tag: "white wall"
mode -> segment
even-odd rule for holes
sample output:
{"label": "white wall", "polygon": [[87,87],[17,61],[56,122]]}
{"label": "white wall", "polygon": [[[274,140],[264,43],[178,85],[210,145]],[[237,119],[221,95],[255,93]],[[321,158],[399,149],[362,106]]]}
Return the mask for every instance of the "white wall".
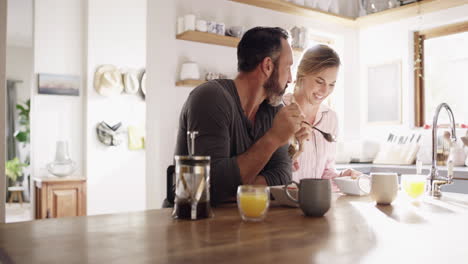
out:
{"label": "white wall", "polygon": [[[145,193],[145,150],[133,151],[129,150],[127,140],[117,147],[108,147],[99,142],[96,135],[96,126],[99,122],[104,121],[111,125],[121,122],[126,130],[129,125],[145,125],[145,101],[138,95],[122,95],[110,98],[101,96],[93,89],[94,70],[101,64],[112,64],[122,68],[128,67],[142,69],[146,64],[146,0],[136,0],[130,3],[124,0],[101,0],[88,2],[88,12],[87,27],[88,31],[87,48],[87,75],[86,128],[87,167],[86,172],[88,179],[88,214],[98,214],[142,210],[146,208]],[[164,62],[157,58],[159,64]]]}
{"label": "white wall", "polygon": [[[0,87],[2,87],[0,90],[0,105],[5,106],[6,104],[6,47],[6,39],[7,23],[6,19],[7,15],[7,0],[0,0]],[[6,138],[5,132],[6,112],[5,107],[0,107],[0,140],[0,161],[0,223],[5,223],[5,194],[6,190],[5,159],[6,148],[4,139]]]}
{"label": "white wall", "polygon": [[13,46],[32,47],[33,37],[33,0],[8,0],[8,20],[7,41],[9,46]]}
{"label": "white wall", "polygon": [[[387,137],[389,132],[395,131],[399,133],[407,131],[414,127],[414,96],[413,55],[413,32],[468,20],[468,5],[464,5],[446,10],[423,15],[410,18],[391,23],[375,26],[361,30],[359,35],[360,73],[361,84],[356,92],[359,93],[362,102],[367,102],[367,95],[366,91],[367,81],[367,67],[370,65],[376,65],[388,62],[397,61],[401,61],[402,71],[402,124],[397,126],[373,125],[366,124],[366,104],[354,104],[354,108],[360,111],[355,113],[360,116],[361,132],[361,138],[383,139]],[[454,113],[456,118],[457,113]]]}
{"label": "white wall", "polygon": [[[81,0],[65,0],[61,1],[49,0],[36,0],[34,10],[34,25],[35,29],[34,38],[34,83],[36,83],[38,73],[46,73],[78,75],[85,79],[82,69],[83,65],[83,21],[82,12],[84,7]],[[44,166],[55,158],[55,146],[57,140],[68,140],[71,158],[77,162],[79,168],[74,174],[87,177],[83,173],[83,144],[84,140],[83,133],[83,86],[80,90],[80,96],[62,96],[38,94],[37,87],[34,85],[32,94],[31,119],[31,154],[32,176],[44,176],[49,174]]]}
{"label": "white wall", "polygon": [[7,52],[6,73],[7,79],[17,80],[21,80],[21,83],[17,83],[17,102],[23,103],[31,97],[32,82],[33,76],[33,47],[13,46],[7,46]]}
{"label": "white wall", "polygon": [[104,98],[95,92],[92,84],[96,67],[102,64],[112,64],[122,67],[144,68],[146,63],[146,1],[140,0],[129,5],[127,1],[90,1],[72,0],[61,1],[45,0],[35,0],[35,43],[34,47],[35,73],[74,74],[82,77],[82,87],[79,97],[42,95],[37,94],[37,87],[33,88],[32,109],[32,156],[33,176],[47,176],[45,165],[54,159],[56,139],[64,139],[69,141],[71,158],[78,162],[79,167],[75,175],[88,178],[88,214],[97,214],[141,210],[145,208],[145,150],[129,151],[127,140],[121,145],[113,148],[107,147],[98,142],[95,131],[97,123],[104,120],[110,124],[122,121],[125,129],[130,125],[145,125],[145,103],[138,95],[124,95],[114,98]]}
{"label": "white wall", "polygon": [[[337,103],[339,107],[348,105],[343,98],[359,101],[359,94],[354,94],[355,89],[354,85],[357,81],[354,71],[358,56],[356,52],[357,46],[357,30],[322,23],[311,18],[300,17],[228,1],[206,0],[191,1],[187,0],[176,1],[150,1],[148,7],[148,86],[147,147],[147,196],[148,208],[159,208],[165,195],[165,171],[168,165],[172,164],[179,113],[182,106],[192,88],[175,87],[181,63],[187,60],[196,61],[202,69],[227,73],[232,77],[235,75],[237,62],[235,48],[204,44],[179,40],[175,39],[177,17],[192,12],[207,20],[223,21],[227,26],[244,25],[247,29],[256,26],[278,26],[288,29],[295,25],[303,25],[322,35],[336,38],[337,48],[342,55],[344,67],[341,76],[342,87],[341,91],[337,91]],[[347,130],[359,133],[359,122],[353,122],[353,117],[346,114],[340,118],[345,135],[350,134]],[[345,112],[343,107],[338,112]]]}

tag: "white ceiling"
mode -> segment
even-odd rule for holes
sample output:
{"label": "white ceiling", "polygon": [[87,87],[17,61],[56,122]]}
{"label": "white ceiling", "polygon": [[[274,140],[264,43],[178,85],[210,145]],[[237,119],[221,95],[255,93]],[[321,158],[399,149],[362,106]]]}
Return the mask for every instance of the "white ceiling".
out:
{"label": "white ceiling", "polygon": [[30,47],[32,46],[33,32],[33,0],[8,0],[7,21],[7,46],[21,46]]}

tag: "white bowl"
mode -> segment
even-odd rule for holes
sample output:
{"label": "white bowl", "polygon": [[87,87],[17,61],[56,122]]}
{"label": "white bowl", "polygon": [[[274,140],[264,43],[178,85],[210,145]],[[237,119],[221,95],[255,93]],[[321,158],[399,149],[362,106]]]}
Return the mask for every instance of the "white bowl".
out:
{"label": "white bowl", "polygon": [[[333,180],[336,184],[342,193],[350,195],[356,195],[358,196],[367,195],[367,193],[363,192],[359,187],[357,178],[354,179],[348,176],[344,177],[338,177],[333,179]],[[369,186],[369,181],[366,179],[361,179],[361,187],[366,190],[368,190]]]}
{"label": "white bowl", "polygon": [[[276,186],[270,186],[269,188],[271,193],[273,197],[279,204],[291,207],[298,207],[298,204],[290,200],[285,194],[283,189],[284,185],[278,185]],[[290,185],[288,190],[291,195],[292,196],[297,199],[298,190],[296,186],[294,185]]]}

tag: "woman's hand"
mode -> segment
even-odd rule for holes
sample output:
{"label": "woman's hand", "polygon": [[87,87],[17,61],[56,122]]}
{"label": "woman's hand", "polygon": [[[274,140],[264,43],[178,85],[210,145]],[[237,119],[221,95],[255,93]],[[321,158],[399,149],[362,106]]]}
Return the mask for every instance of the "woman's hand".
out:
{"label": "woman's hand", "polygon": [[353,179],[355,179],[359,176],[363,174],[359,171],[357,171],[353,169],[347,169],[343,171],[341,171],[340,176],[349,176]]}
{"label": "woman's hand", "polygon": [[298,171],[300,167],[298,161],[296,160],[294,160],[293,163],[292,171],[294,172]]}

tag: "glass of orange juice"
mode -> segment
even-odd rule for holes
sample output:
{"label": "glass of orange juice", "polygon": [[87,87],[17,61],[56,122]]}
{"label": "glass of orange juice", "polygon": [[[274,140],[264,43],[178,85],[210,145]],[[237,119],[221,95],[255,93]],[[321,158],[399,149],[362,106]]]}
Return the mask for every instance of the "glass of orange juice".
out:
{"label": "glass of orange juice", "polygon": [[416,199],[422,195],[425,191],[426,179],[426,175],[419,175],[413,174],[415,175],[406,174],[408,175],[402,175],[401,178],[401,186],[408,196],[414,199]]}
{"label": "glass of orange juice", "polygon": [[269,200],[270,194],[268,186],[252,185],[242,185],[238,187],[237,194],[237,201],[239,212],[243,220],[248,221],[262,221],[265,217],[268,210],[269,204]]}

